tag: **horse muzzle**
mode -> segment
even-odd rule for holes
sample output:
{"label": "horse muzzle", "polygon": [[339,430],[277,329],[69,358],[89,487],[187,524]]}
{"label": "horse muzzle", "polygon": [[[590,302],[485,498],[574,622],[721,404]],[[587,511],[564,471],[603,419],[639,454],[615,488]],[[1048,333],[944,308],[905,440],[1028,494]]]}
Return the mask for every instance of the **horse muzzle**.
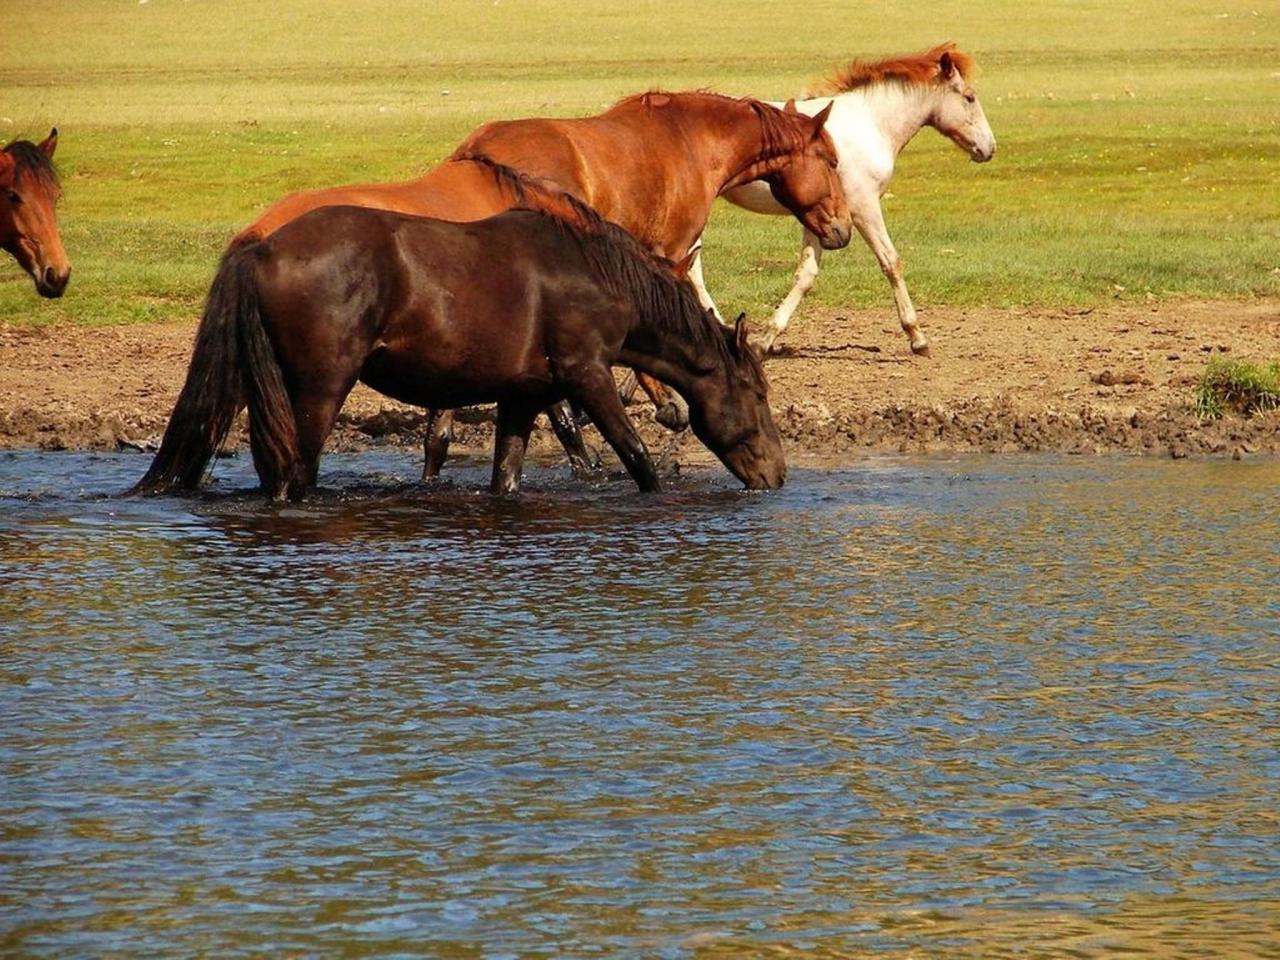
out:
{"label": "horse muzzle", "polygon": [[62,296],[69,282],[70,274],[70,267],[59,273],[53,267],[49,266],[33,272],[36,289],[40,296],[51,299],[55,299]]}
{"label": "horse muzzle", "polygon": [[832,221],[827,224],[826,229],[819,237],[819,243],[823,249],[831,250],[840,249],[848,245],[852,236],[852,225],[837,221]]}
{"label": "horse muzzle", "polygon": [[786,472],[785,464],[768,464],[739,477],[747,489],[754,490],[768,490],[781,488],[785,484]]}

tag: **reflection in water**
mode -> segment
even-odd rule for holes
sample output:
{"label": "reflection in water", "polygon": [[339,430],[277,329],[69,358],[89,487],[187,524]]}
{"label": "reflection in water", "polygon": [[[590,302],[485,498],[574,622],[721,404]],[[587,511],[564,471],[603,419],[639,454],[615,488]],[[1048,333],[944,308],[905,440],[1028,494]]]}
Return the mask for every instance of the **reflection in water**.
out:
{"label": "reflection in water", "polygon": [[623,481],[592,489],[535,472],[528,495],[510,502],[479,495],[488,468],[468,465],[438,491],[405,484],[412,457],[332,457],[331,493],[305,506],[269,507],[247,493],[247,463],[202,500],[124,501],[104,496],[135,479],[139,458],[0,454],[0,946],[17,954],[328,954],[740,956],[759,952],[952,956],[1268,955],[1280,938],[1278,550],[1273,530],[1280,464],[1021,459],[875,461],[836,471],[798,471],[779,494],[741,494],[719,473],[681,481],[673,493],[641,498]]}

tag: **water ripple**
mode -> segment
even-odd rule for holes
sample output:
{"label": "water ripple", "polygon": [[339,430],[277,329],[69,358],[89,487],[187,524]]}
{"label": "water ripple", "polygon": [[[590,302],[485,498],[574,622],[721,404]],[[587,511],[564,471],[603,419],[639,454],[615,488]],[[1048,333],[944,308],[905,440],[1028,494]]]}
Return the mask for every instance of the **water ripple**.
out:
{"label": "water ripple", "polygon": [[303,506],[265,506],[252,493],[247,463],[222,463],[212,493],[193,500],[118,500],[139,469],[138,457],[0,453],[0,948],[20,955],[385,954],[456,956],[1028,955],[1275,956],[1280,926],[1279,547],[1273,533],[1280,464],[988,458],[872,461],[829,471],[798,470],[778,495],[743,495],[720,473],[682,477],[662,496],[639,497],[621,480],[587,488],[542,467],[518,501],[488,498],[483,464],[463,464],[433,491],[413,485],[414,463],[399,453],[333,458],[322,495]]}

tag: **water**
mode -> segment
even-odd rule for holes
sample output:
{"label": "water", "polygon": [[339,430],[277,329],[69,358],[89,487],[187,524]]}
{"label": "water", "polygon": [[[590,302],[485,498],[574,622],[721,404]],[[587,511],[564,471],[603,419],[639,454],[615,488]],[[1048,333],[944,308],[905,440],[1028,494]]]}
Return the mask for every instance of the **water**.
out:
{"label": "water", "polygon": [[993,458],[868,461],[832,470],[795,470],[781,493],[745,495],[721,472],[696,473],[657,497],[640,497],[622,480],[590,489],[541,467],[515,503],[481,495],[487,467],[467,463],[437,492],[418,490],[409,453],[329,457],[323,497],[304,506],[268,507],[247,493],[248,464],[220,462],[213,497],[126,502],[110,496],[141,474],[144,457],[8,453],[0,467],[0,953],[39,956],[982,956],[1280,956],[1280,463]]}

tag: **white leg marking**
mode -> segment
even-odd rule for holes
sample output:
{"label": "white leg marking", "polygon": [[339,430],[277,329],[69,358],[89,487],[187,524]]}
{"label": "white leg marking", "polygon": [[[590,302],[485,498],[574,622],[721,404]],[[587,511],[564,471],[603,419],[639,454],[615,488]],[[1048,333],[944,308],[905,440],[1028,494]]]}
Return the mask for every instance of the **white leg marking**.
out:
{"label": "white leg marking", "polygon": [[725,323],[706,286],[703,272],[701,252],[702,242],[700,237],[695,246],[697,252],[688,272],[688,278],[693,284],[699,301],[705,309],[710,310],[718,321]]}
{"label": "white leg marking", "polygon": [[794,284],[791,290],[775,311],[765,335],[760,344],[766,350],[772,349],[774,343],[786,328],[792,316],[807,292],[812,288],[820,269],[822,250],[817,235],[805,230],[802,238],[801,259],[794,276]]}

